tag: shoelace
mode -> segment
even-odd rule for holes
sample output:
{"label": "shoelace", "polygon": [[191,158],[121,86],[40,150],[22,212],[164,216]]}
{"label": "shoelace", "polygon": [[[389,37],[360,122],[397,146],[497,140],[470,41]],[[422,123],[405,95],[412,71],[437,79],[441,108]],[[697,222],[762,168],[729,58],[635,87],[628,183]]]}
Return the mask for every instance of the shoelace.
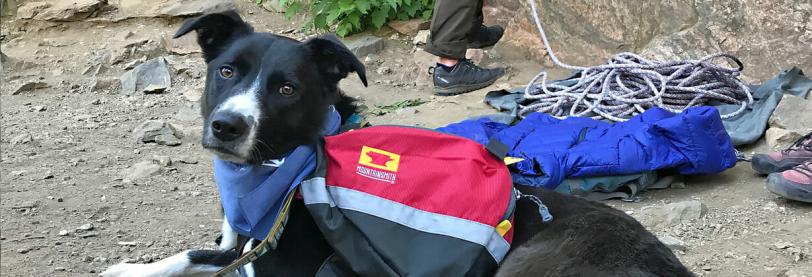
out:
{"label": "shoelace", "polygon": [[782,150],[782,154],[786,154],[792,151],[802,148],[809,151],[812,151],[812,131],[794,142],[792,146],[791,146],[786,149]]}
{"label": "shoelace", "polygon": [[812,160],[809,160],[800,165],[797,166],[792,169],[793,170],[802,174],[808,177],[812,178]]}

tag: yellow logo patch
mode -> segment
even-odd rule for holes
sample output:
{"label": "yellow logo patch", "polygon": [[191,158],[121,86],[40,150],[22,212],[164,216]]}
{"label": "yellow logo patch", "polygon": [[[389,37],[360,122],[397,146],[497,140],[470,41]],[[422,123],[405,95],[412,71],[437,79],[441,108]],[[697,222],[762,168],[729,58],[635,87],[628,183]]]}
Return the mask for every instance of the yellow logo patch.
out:
{"label": "yellow logo patch", "polygon": [[383,150],[370,147],[366,146],[363,146],[359,160],[359,164],[361,165],[392,172],[397,172],[398,170],[400,159],[400,155]]}

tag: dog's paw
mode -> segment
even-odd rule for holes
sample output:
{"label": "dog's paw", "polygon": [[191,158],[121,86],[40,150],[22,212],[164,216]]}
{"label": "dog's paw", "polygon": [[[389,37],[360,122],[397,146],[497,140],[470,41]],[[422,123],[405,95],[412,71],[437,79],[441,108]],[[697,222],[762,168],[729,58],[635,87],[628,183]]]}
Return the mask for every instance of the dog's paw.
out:
{"label": "dog's paw", "polygon": [[124,262],[117,264],[110,267],[98,276],[105,277],[139,277],[150,276],[145,270],[148,265],[142,264],[137,264],[123,263]]}

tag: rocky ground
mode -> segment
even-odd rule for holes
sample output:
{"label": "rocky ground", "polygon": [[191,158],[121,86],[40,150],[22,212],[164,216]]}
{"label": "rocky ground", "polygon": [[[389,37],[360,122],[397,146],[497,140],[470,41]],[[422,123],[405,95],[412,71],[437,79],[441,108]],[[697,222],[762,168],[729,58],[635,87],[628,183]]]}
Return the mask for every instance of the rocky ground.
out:
{"label": "rocky ground", "polygon": [[[199,116],[197,112],[205,67],[192,39],[169,40],[184,17],[206,7],[180,8],[162,2],[151,9],[140,9],[136,0],[110,7],[91,0],[82,0],[85,6],[35,5],[28,3],[14,16],[2,17],[2,87],[0,94],[2,117],[0,183],[0,229],[0,276],[90,276],[119,261],[151,262],[190,248],[212,247],[222,220],[211,172],[210,156],[199,147]],[[716,176],[690,177],[668,189],[643,193],[639,202],[607,202],[637,218],[670,245],[689,268],[701,276],[808,276],[812,270],[812,206],[788,201],[764,191],[764,177],[756,175],[744,161],[732,169]],[[352,76],[341,83],[346,92],[363,100],[373,124],[390,123],[436,127],[471,116],[494,112],[481,101],[488,90],[523,85],[543,67],[527,59],[515,56],[512,48],[499,46],[487,51],[469,53],[487,65],[510,65],[509,74],[490,88],[456,97],[433,98],[425,69],[433,60],[414,46],[421,38],[414,26],[389,28],[347,40],[367,65],[370,87],[365,88]],[[309,34],[300,30],[301,18],[286,21],[282,15],[268,11],[247,1],[236,1],[239,12],[260,31],[270,31],[301,39]],[[769,146],[763,142],[744,153],[768,150]]]}

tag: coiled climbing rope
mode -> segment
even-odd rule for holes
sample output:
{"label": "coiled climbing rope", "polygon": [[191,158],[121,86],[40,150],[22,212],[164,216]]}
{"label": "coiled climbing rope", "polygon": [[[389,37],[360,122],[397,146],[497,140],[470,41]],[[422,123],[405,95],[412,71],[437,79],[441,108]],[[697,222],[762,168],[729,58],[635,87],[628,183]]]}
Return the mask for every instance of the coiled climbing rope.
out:
{"label": "coiled climbing rope", "polygon": [[[542,71],[528,83],[523,97],[519,102],[519,116],[523,117],[532,112],[546,113],[558,118],[589,116],[598,119],[607,119],[613,121],[625,121],[649,108],[656,106],[675,113],[681,112],[689,107],[705,105],[709,102],[740,105],[736,111],[721,116],[726,119],[740,114],[754,101],[749,89],[738,77],[743,68],[742,62],[732,55],[721,53],[710,55],[698,60],[670,61],[663,62],[649,60],[632,53],[620,53],[610,59],[607,64],[590,67],[573,66],[560,61],[553,52],[538,15],[535,0],[528,0],[536,26],[551,60],[558,66],[580,72],[574,82],[564,83],[558,81],[548,82],[547,71]],[[714,62],[725,59],[734,62],[737,67],[731,67],[720,65]]]}

